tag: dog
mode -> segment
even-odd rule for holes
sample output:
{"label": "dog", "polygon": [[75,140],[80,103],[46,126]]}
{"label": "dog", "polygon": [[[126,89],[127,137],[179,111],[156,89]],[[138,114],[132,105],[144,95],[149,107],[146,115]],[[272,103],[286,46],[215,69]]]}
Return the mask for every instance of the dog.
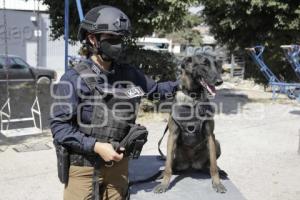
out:
{"label": "dog", "polygon": [[[203,55],[193,55],[195,56],[185,58],[182,62],[181,67],[182,72],[181,77],[181,82],[179,91],[177,91],[168,123],[169,134],[167,142],[167,153],[165,167],[161,184],[154,188],[154,193],[165,193],[169,186],[171,176],[174,171],[182,171],[192,168],[192,169],[209,171],[211,176],[213,189],[219,193],[225,193],[227,188],[220,182],[219,170],[217,164],[217,159],[221,154],[220,143],[215,139],[213,115],[214,111],[208,99],[210,95],[214,96],[216,92],[215,87],[223,83],[220,73],[217,69],[217,62],[211,57]],[[193,115],[189,114],[194,110]]]}

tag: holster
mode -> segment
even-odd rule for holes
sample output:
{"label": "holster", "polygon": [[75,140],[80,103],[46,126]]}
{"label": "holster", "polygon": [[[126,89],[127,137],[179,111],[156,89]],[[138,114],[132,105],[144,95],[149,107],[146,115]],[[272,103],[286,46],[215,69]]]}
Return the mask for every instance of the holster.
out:
{"label": "holster", "polygon": [[57,163],[58,177],[61,183],[66,184],[68,183],[69,175],[70,162],[70,158],[68,150],[64,147],[62,145],[54,144],[56,149],[57,161]]}

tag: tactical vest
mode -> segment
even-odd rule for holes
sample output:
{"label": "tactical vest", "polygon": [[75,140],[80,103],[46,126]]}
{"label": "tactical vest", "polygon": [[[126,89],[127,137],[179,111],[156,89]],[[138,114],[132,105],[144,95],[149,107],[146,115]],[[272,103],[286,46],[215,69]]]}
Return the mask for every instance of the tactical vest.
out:
{"label": "tactical vest", "polygon": [[214,110],[210,102],[195,101],[197,102],[195,102],[191,104],[174,104],[173,107],[171,115],[172,115],[172,118],[180,128],[181,130],[181,138],[178,138],[180,142],[186,145],[192,146],[195,145],[191,143],[191,141],[195,141],[194,138],[196,137],[200,139],[204,139],[205,137],[202,133],[202,129],[204,121],[207,120],[213,120]]}
{"label": "tactical vest", "polygon": [[[144,94],[141,88],[137,87],[125,88],[112,88],[110,85],[102,83],[99,78],[87,63],[82,62],[73,68],[80,76],[92,93],[92,98],[87,97],[82,99],[83,103],[91,104],[93,108],[91,124],[83,124],[79,123],[79,130],[85,134],[94,137],[97,141],[110,143],[114,146],[118,144],[127,134],[130,128],[130,123],[135,123],[137,115],[137,107],[140,101],[141,96]],[[76,164],[76,162],[82,162],[81,157],[75,156],[74,160],[71,157],[71,164]],[[89,162],[85,162],[78,165],[90,165]],[[88,160],[88,157],[84,158]]]}

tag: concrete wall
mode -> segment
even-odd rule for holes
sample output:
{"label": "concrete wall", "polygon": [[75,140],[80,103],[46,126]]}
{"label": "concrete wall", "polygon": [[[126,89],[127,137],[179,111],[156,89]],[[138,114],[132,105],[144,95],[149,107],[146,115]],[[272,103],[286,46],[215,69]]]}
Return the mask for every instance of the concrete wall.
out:
{"label": "concrete wall", "polygon": [[[64,71],[64,38],[54,41],[50,37],[50,26],[51,22],[47,13],[42,13],[36,18],[40,20],[39,21],[38,26],[31,21],[31,17],[36,15],[32,11],[10,10],[6,10],[7,26],[8,50],[9,54],[17,55],[21,57],[33,66],[45,67],[59,71]],[[3,10],[0,10],[0,54],[4,54],[5,50],[4,45],[4,29]],[[76,55],[78,51],[80,45],[78,44],[74,46],[69,45],[69,55]],[[38,32],[40,32],[40,38],[38,33]]]}

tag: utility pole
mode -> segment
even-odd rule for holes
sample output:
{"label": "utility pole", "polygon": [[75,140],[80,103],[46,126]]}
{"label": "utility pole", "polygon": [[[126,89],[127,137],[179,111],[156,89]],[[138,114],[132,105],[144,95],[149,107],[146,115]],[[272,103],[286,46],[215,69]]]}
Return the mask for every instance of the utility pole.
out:
{"label": "utility pole", "polygon": [[300,156],[300,128],[299,130],[299,136],[298,149],[298,153]]}
{"label": "utility pole", "polygon": [[68,67],[68,48],[69,32],[69,0],[65,0],[65,10],[64,23],[65,21],[64,26],[64,31],[65,47],[65,71],[67,71]]}

